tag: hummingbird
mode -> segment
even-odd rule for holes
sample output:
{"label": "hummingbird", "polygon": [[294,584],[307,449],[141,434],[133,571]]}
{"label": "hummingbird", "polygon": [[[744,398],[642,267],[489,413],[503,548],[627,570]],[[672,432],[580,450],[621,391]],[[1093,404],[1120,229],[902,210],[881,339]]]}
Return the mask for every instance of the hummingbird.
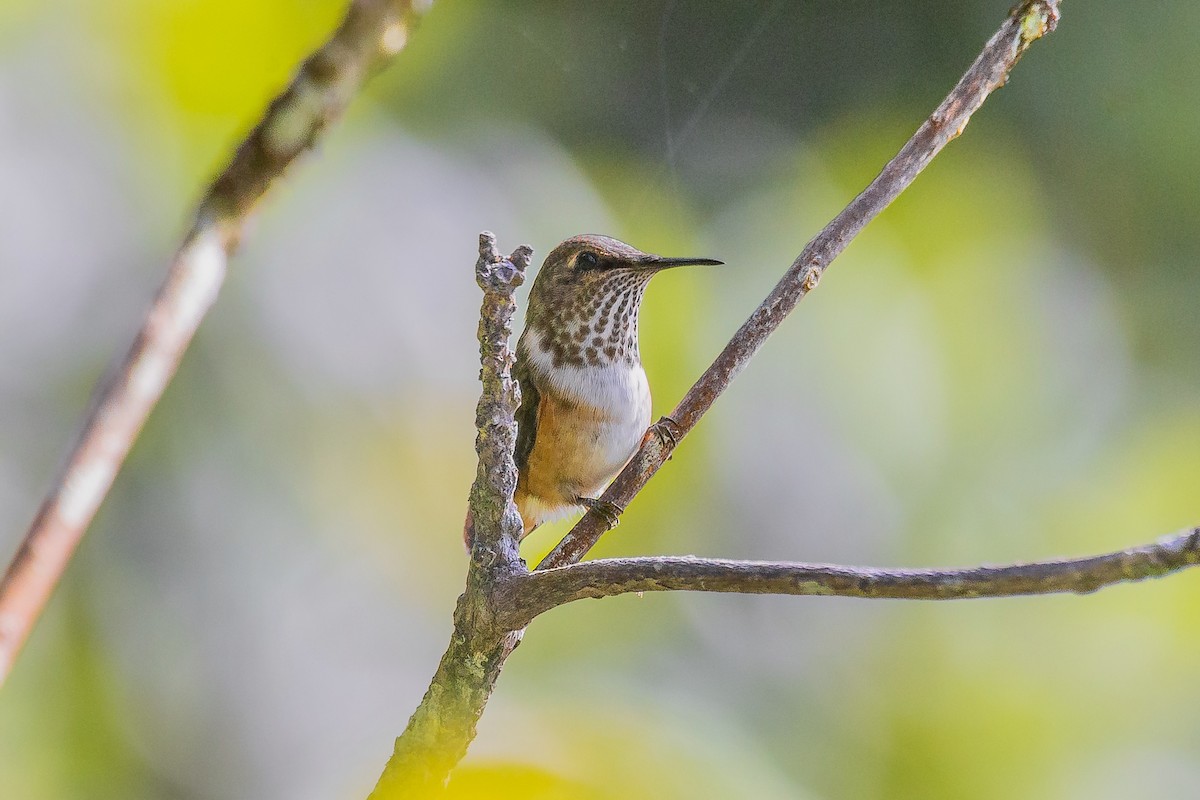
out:
{"label": "hummingbird", "polygon": [[[724,262],[707,258],[672,258],[646,253],[606,235],[584,234],[567,239],[549,252],[530,289],[525,326],[517,344],[513,374],[521,390],[514,458],[519,472],[514,500],[524,523],[523,537],[543,523],[569,515],[574,510],[601,506],[597,497],[634,455],[651,422],[651,394],[639,351],[638,322],[644,292],[652,277],[667,268],[689,265],[720,265]],[[469,549],[473,530],[469,516],[464,536]]]}

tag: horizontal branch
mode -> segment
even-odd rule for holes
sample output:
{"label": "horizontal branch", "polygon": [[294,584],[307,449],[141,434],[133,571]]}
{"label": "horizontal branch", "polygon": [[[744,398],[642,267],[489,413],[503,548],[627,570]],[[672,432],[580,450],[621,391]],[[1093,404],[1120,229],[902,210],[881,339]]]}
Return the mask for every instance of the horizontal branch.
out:
{"label": "horizontal branch", "polygon": [[[601,498],[607,508],[624,509],[670,456],[680,440],[687,435],[798,303],[816,286],[823,272],[870,221],[895,200],[948,143],[961,134],[971,117],[991,93],[1005,84],[1010,71],[1031,43],[1055,28],[1059,17],[1058,0],[1026,0],[1018,4],[945,99],[869,185],[806,245],[783,277],[670,414],[659,423]],[[590,510],[539,565],[538,570],[578,563],[611,526],[608,515]]]}
{"label": "horizontal branch", "polygon": [[878,599],[945,600],[1063,593],[1089,593],[1110,585],[1159,577],[1200,564],[1200,526],[1140,547],[1090,557],[959,569],[881,569],[833,565],[677,557],[644,557],[600,560],[533,572],[511,586],[512,600],[508,625],[524,624],[548,609],[580,599],[605,597],[634,592],[676,591],[833,596]]}
{"label": "horizontal branch", "polygon": [[78,437],[0,583],[0,685],[4,682],[19,652],[107,493],[145,422],[174,375],[184,353],[223,283],[229,258],[256,203],[297,158],[309,150],[329,124],[338,118],[367,78],[404,47],[414,16],[411,0],[352,0],[342,23],[329,40],[302,64],[292,82],[272,103],[202,198],[192,227],[175,256],[166,277],[128,351],[107,377],[100,380]]}

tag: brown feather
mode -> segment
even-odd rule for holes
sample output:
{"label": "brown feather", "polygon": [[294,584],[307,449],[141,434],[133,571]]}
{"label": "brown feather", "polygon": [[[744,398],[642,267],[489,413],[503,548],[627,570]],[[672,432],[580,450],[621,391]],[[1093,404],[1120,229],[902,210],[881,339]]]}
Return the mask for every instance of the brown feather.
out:
{"label": "brown feather", "polygon": [[519,471],[526,471],[528,464],[529,456],[535,444],[537,431],[537,413],[540,402],[540,395],[526,360],[522,355],[522,349],[519,345],[516,361],[513,370],[513,376],[519,384],[521,393],[521,401],[515,415],[517,430],[514,458]]}

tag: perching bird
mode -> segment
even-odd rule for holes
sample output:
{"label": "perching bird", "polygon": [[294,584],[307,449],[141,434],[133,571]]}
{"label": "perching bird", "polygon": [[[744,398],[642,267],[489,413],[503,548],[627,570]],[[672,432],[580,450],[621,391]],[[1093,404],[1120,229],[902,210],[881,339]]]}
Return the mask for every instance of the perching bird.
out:
{"label": "perching bird", "polygon": [[[514,499],[524,523],[524,536],[544,522],[560,518],[581,507],[592,507],[596,498],[635,453],[651,421],[651,395],[638,350],[638,316],[645,288],[652,277],[665,268],[686,265],[718,265],[724,262],[701,258],[667,258],[642,252],[608,236],[582,235],[569,238],[550,252],[537,275],[530,293],[525,327],[518,342],[513,373],[521,388],[515,455],[519,476]],[[469,518],[465,536],[470,547],[471,527]]]}

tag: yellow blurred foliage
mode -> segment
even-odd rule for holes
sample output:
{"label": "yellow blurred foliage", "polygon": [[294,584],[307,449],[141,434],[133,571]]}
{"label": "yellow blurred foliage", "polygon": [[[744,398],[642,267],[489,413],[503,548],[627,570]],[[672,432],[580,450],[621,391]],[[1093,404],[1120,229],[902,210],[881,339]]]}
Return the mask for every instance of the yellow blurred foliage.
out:
{"label": "yellow blurred foliage", "polygon": [[140,66],[147,78],[159,83],[173,107],[184,113],[225,117],[242,123],[253,118],[285,84],[301,58],[323,41],[344,11],[345,3],[340,0],[165,0],[117,0],[101,5],[103,15],[110,19],[127,59]]}
{"label": "yellow blurred foliage", "polygon": [[443,796],[446,800],[589,800],[600,797],[582,785],[534,767],[510,764],[469,762],[454,771],[448,789]]}

